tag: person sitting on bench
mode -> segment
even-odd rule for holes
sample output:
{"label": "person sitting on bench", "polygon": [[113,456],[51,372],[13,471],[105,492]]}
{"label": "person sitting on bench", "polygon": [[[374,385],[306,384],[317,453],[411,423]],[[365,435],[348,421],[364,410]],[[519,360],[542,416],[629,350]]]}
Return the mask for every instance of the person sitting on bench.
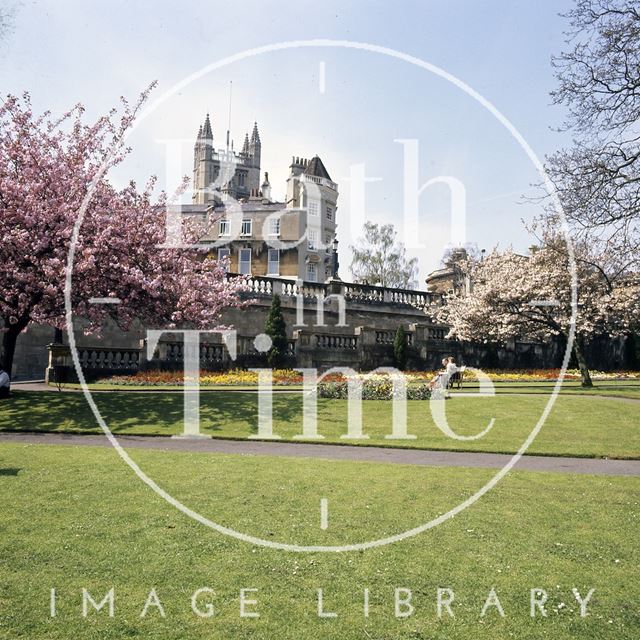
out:
{"label": "person sitting on bench", "polygon": [[447,358],[446,372],[447,378],[447,387],[448,389],[453,387],[454,383],[459,382],[461,375],[461,368],[455,363],[455,359],[452,355]]}
{"label": "person sitting on bench", "polygon": [[443,389],[446,388],[447,380],[447,375],[446,368],[449,360],[445,357],[442,361],[443,370],[438,372],[428,385],[429,389],[433,390],[434,388],[438,387]]}

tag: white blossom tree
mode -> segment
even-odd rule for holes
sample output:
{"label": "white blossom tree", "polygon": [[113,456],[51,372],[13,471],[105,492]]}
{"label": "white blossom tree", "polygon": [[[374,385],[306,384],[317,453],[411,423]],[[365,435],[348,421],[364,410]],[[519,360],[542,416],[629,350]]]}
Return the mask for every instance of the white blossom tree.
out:
{"label": "white blossom tree", "polygon": [[[572,323],[572,272],[566,240],[561,236],[546,229],[541,245],[526,257],[511,250],[501,252],[495,250],[483,260],[468,259],[459,265],[474,283],[469,294],[450,294],[436,314],[439,320],[451,326],[450,335],[463,340],[501,342],[514,338],[546,341],[557,335],[568,340]],[[577,293],[573,350],[581,373],[582,385],[588,387],[592,384],[584,352],[585,339],[598,335],[617,335],[632,331],[640,316],[640,281],[627,271],[618,272],[609,268],[611,261],[605,256],[590,255],[586,244],[578,244],[574,246],[577,281]]]}

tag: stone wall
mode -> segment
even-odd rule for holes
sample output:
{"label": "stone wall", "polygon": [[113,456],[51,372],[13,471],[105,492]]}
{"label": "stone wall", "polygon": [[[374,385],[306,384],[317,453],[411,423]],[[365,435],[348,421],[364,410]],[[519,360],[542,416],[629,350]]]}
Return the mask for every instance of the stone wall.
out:
{"label": "stone wall", "polygon": [[[396,329],[401,325],[407,330],[409,369],[430,370],[438,367],[443,357],[453,354],[459,362],[483,368],[544,368],[561,366],[564,350],[562,343],[554,340],[544,344],[512,341],[500,346],[464,343],[445,339],[449,328],[432,322],[428,309],[439,301],[439,294],[425,292],[398,290],[334,281],[324,284],[302,283],[280,278],[254,277],[248,280],[250,290],[245,296],[253,301],[249,308],[227,310],[221,320],[222,324],[234,327],[238,335],[238,359],[232,362],[221,343],[221,337],[212,335],[203,338],[202,363],[206,369],[223,369],[235,366],[261,366],[261,356],[252,345],[255,336],[263,332],[268,311],[274,293],[280,294],[291,350],[291,365],[325,370],[334,366],[348,366],[358,371],[393,365],[393,341]],[[146,333],[140,325],[125,333],[108,321],[98,337],[76,330],[76,342],[81,353],[82,364],[97,375],[125,369],[131,371],[132,351],[139,352]],[[13,375],[14,379],[41,379],[48,365],[47,344],[53,341],[53,329],[33,325],[18,340]],[[590,364],[601,369],[620,369],[633,366],[628,340],[603,338],[588,345],[587,354]],[[165,353],[150,362],[141,354],[133,368],[144,367],[181,368],[180,336],[167,333],[161,341]]]}

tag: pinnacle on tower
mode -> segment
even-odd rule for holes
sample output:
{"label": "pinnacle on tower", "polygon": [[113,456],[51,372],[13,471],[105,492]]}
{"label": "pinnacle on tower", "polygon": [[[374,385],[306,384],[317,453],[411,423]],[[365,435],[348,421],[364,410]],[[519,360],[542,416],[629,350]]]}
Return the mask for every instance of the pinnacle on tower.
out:
{"label": "pinnacle on tower", "polygon": [[251,141],[252,144],[256,144],[254,143],[260,144],[260,139],[257,124],[257,122],[254,122],[254,127],[252,132]]}
{"label": "pinnacle on tower", "polygon": [[203,133],[203,137],[206,139],[213,139],[213,135],[210,120],[209,115],[207,112],[204,124]]}
{"label": "pinnacle on tower", "polygon": [[244,143],[242,149],[242,153],[248,155],[249,155],[249,141],[248,132],[245,136]]}
{"label": "pinnacle on tower", "polygon": [[199,140],[202,138],[203,132],[203,128],[200,124],[197,136],[197,140]]}

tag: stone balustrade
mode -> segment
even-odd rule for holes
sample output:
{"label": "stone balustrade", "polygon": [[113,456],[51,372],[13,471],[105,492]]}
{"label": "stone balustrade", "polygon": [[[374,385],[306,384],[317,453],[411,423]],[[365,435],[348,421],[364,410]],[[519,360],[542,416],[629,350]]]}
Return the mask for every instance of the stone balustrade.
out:
{"label": "stone balustrade", "polygon": [[[268,276],[249,276],[246,280],[248,296],[263,296],[270,297],[277,294],[284,298],[292,298],[301,295],[305,298],[324,299],[330,295],[341,296],[349,303],[368,305],[389,305],[411,307],[422,310],[431,305],[438,302],[441,296],[430,292],[405,289],[400,289],[332,280],[326,283],[319,283]],[[229,274],[229,277],[238,277],[237,274]]]}
{"label": "stone balustrade", "polygon": [[427,335],[428,339],[433,340],[445,340],[449,331],[449,327],[441,325],[435,325],[427,327]]}
{"label": "stone balustrade", "polygon": [[103,347],[78,348],[78,358],[82,369],[130,370],[138,368],[140,355],[140,349],[127,349]]}
{"label": "stone balustrade", "polygon": [[[141,358],[141,349],[92,346],[90,347],[79,347],[77,351],[78,361],[85,376],[92,377],[134,373],[139,370]],[[45,381],[64,382],[75,378],[75,368],[69,345],[54,344],[48,344],[48,365],[45,371]]]}
{"label": "stone balustrade", "polygon": [[321,349],[342,349],[353,350],[357,349],[358,343],[358,337],[351,335],[319,334],[315,334],[315,347]]}
{"label": "stone balustrade", "polygon": [[[394,331],[380,330],[376,330],[375,335],[375,340],[376,344],[387,344],[391,345],[394,344],[396,332]],[[414,341],[414,336],[413,332],[409,331],[405,333],[405,339],[408,346],[412,345]]]}
{"label": "stone balustrade", "polygon": [[[358,370],[371,370],[381,366],[394,366],[394,354],[393,343],[396,335],[395,331],[377,329],[373,327],[361,326],[354,329],[335,327],[326,327],[321,330],[307,329],[300,329],[294,332],[296,363],[301,367],[311,367],[323,370],[336,366],[345,366]],[[435,343],[429,335],[430,325],[413,323],[406,329],[406,338],[410,368],[421,369],[436,367],[445,355],[457,355],[459,350],[456,341],[442,340]],[[448,331],[448,327],[434,327],[442,330],[444,335]]]}

